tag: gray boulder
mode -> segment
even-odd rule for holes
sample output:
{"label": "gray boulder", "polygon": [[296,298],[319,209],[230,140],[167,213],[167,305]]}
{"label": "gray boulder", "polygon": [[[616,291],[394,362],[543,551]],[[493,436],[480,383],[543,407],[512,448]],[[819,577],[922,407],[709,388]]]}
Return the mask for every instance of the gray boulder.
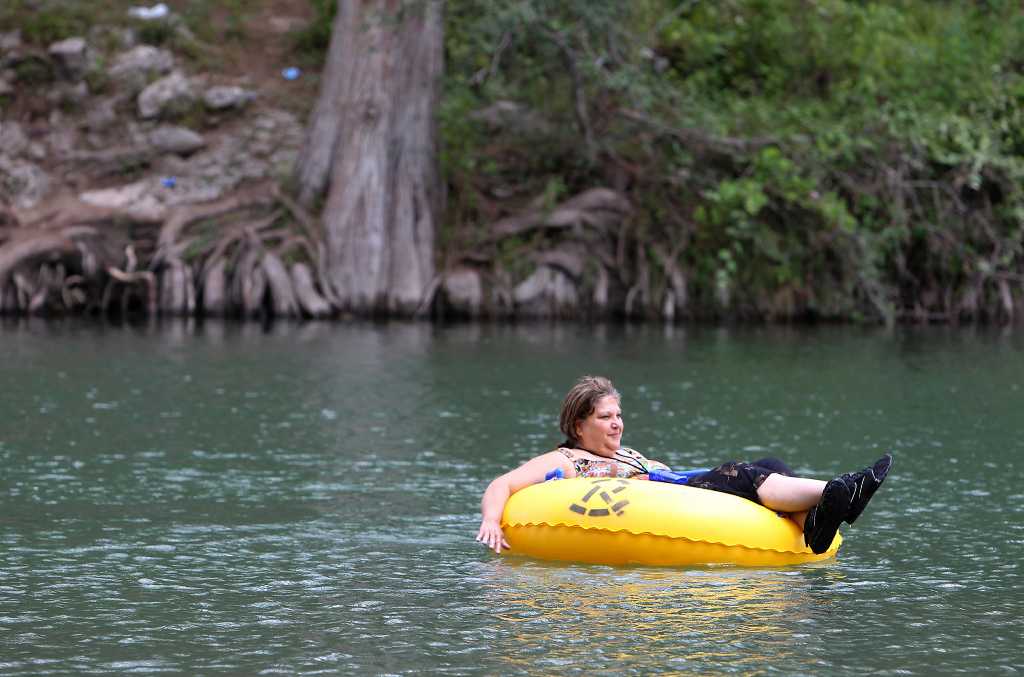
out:
{"label": "gray boulder", "polygon": [[203,96],[203,101],[206,107],[211,110],[224,110],[243,107],[255,98],[255,93],[237,86],[214,86],[207,90]]}
{"label": "gray boulder", "polygon": [[50,117],[50,129],[45,138],[45,142],[48,149],[48,153],[53,159],[65,158],[73,153],[78,144],[78,131],[76,126],[67,123],[59,111],[52,111]]}
{"label": "gray boulder", "polygon": [[93,101],[89,106],[85,118],[85,126],[88,131],[93,132],[100,132],[105,131],[114,126],[117,121],[117,114],[115,106],[115,101],[111,99],[101,99]]}
{"label": "gray boulder", "polygon": [[9,159],[0,155],[0,194],[9,199],[18,208],[28,209],[36,206],[50,190],[51,184],[50,177],[37,165],[27,162]]}
{"label": "gray boulder", "polygon": [[15,122],[0,122],[0,155],[12,158],[18,157],[28,149],[29,145],[29,139],[20,125]]}
{"label": "gray boulder", "polygon": [[160,185],[155,179],[145,179],[123,186],[84,192],[79,195],[79,199],[86,203],[97,207],[125,212],[133,218],[141,220],[160,221],[166,217],[167,206],[159,197]]}
{"label": "gray boulder", "polygon": [[149,136],[150,145],[161,153],[172,153],[182,155],[188,155],[205,147],[205,141],[201,135],[190,129],[178,126],[164,125],[152,131]]}
{"label": "gray boulder", "polygon": [[76,107],[85,104],[89,98],[89,91],[86,82],[80,80],[74,84],[68,83],[62,83],[52,89],[47,95],[48,100],[53,104],[59,106],[69,106]]}
{"label": "gray boulder", "polygon": [[108,72],[109,77],[122,87],[132,92],[138,91],[145,87],[152,78],[161,76],[170,72],[174,66],[174,57],[170,52],[147,45],[141,45],[119,55]]}
{"label": "gray boulder", "polygon": [[82,37],[73,37],[51,44],[48,51],[51,57],[56,62],[59,71],[66,79],[77,80],[82,78],[86,72],[89,64],[88,45]]}
{"label": "gray boulder", "polygon": [[7,53],[17,51],[22,45],[20,30],[15,30],[7,33],[0,33],[0,56],[6,55]]}
{"label": "gray boulder", "polygon": [[194,105],[196,97],[190,82],[182,73],[176,71],[171,74],[156,81],[145,88],[139,95],[137,101],[138,114],[141,118],[148,119],[179,114],[184,112]]}
{"label": "gray boulder", "polygon": [[[78,197],[86,203],[123,212],[141,220],[163,220],[172,206],[212,201],[224,196],[248,180],[258,180],[290,171],[298,148],[302,144],[304,129],[295,114],[270,109],[234,134],[204,139],[207,145],[185,158],[169,152],[152,163],[150,175],[131,184],[83,192]],[[161,144],[170,136],[161,125],[137,141],[145,152],[152,154],[155,148],[154,135]],[[256,153],[252,147],[265,135],[269,142],[269,154]],[[131,156],[105,153],[123,165]],[[96,172],[95,165],[102,158],[94,157],[92,168],[75,169],[80,173],[87,171]],[[282,154],[290,154],[291,161],[283,165],[276,162]],[[130,123],[121,136],[132,137]],[[180,136],[182,142],[190,135],[186,129]],[[165,180],[173,177],[174,181],[169,183]],[[165,129],[175,129],[169,125]]]}
{"label": "gray boulder", "polygon": [[44,161],[49,155],[45,145],[39,142],[34,141],[29,143],[27,154],[28,157],[38,162]]}

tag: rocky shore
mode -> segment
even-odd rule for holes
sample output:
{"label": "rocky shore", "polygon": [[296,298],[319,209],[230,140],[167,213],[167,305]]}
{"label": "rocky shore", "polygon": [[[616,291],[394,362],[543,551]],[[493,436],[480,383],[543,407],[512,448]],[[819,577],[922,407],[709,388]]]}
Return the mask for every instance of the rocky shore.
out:
{"label": "rocky shore", "polygon": [[0,313],[103,312],[141,311],[166,313],[324,315],[330,311],[315,282],[316,248],[313,220],[282,207],[277,186],[287,181],[303,138],[303,125],[296,115],[263,101],[258,87],[192,71],[172,50],[139,42],[133,30],[97,27],[87,35],[70,37],[43,48],[26,44],[18,30],[0,35],[0,98],[4,110],[0,134]]}
{"label": "rocky shore", "polygon": [[[95,26],[87,32],[41,46],[29,42],[16,30],[0,36],[0,314],[172,315],[311,318],[336,317],[347,311],[329,282],[322,221],[290,198],[288,189],[305,136],[305,118],[263,91],[269,81],[204,71],[195,58],[163,45],[143,42],[139,31],[121,26]],[[595,187],[552,203],[543,196],[478,226],[480,234],[437,253],[437,273],[415,314],[465,318],[621,316],[679,318],[687,303],[686,281],[665,254],[666,265],[676,272],[657,290],[646,275],[635,281],[621,275],[628,252],[618,240],[633,208],[623,193],[607,187]],[[499,134],[505,131],[551,136],[550,124],[512,102],[502,101],[472,114],[471,121]],[[197,45],[196,37],[172,14],[162,19],[162,32],[173,32],[173,45]],[[274,87],[286,86],[293,73],[277,72]],[[296,22],[277,17],[286,28]]]}

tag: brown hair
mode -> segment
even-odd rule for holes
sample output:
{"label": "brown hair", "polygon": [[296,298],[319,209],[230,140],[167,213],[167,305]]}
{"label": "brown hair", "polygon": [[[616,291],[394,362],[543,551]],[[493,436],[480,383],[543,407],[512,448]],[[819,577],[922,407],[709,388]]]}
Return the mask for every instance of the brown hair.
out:
{"label": "brown hair", "polygon": [[576,436],[576,423],[585,419],[593,412],[598,401],[604,397],[612,396],[620,400],[620,395],[610,380],[604,377],[596,376],[582,376],[567,394],[562,404],[559,425],[561,431],[566,437],[566,441],[560,446],[569,447],[576,447],[579,441]]}

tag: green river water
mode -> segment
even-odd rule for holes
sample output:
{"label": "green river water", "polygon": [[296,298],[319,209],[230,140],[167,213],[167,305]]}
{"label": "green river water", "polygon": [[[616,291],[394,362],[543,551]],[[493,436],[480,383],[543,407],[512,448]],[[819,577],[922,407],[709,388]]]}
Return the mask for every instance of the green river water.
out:
{"label": "green river water", "polygon": [[[0,675],[173,674],[574,674],[729,673],[929,675],[955,673],[1012,674],[1023,670],[1024,434],[1021,411],[1024,382],[1024,338],[994,329],[714,328],[525,325],[436,327],[426,324],[249,325],[172,323],[123,328],[75,322],[10,321],[0,325]],[[896,458],[892,475],[855,527],[842,527],[846,541],[834,562],[782,568],[699,567],[672,569],[557,564],[492,554],[475,542],[480,495],[490,478],[558,442],[556,414],[564,391],[584,372],[610,375],[623,394],[627,444],[679,468],[704,467],[730,459],[776,454],[807,476],[822,478],[861,467],[890,449]]]}

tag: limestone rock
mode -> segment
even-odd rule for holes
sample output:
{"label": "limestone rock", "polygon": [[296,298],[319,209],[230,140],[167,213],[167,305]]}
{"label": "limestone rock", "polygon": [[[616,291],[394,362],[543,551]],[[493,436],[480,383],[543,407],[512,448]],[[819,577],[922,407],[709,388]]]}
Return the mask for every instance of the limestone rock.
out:
{"label": "limestone rock", "polygon": [[40,163],[48,157],[48,153],[44,144],[36,141],[33,141],[29,143],[27,154],[30,158]]}
{"label": "limestone rock", "polygon": [[20,125],[15,122],[4,122],[0,121],[0,154],[12,158],[18,157],[28,149],[29,145],[29,139]]}
{"label": "limestone rock", "polygon": [[206,107],[211,110],[224,110],[243,107],[255,98],[255,93],[237,86],[214,86],[207,90],[203,96],[203,101]]}
{"label": "limestone rock", "polygon": [[78,197],[84,202],[98,207],[124,211],[133,217],[145,221],[159,221],[163,219],[166,213],[166,207],[157,198],[153,191],[152,181],[142,180],[121,187],[84,192]]}
{"label": "limestone rock", "polygon": [[45,139],[50,157],[63,159],[68,157],[74,152],[78,142],[78,136],[75,129],[72,126],[63,124],[51,124],[51,128]]}
{"label": "limestone rock", "polygon": [[201,135],[190,129],[178,126],[162,125],[151,132],[149,136],[149,142],[152,147],[163,153],[173,153],[183,155],[189,155],[205,147],[206,143]]}
{"label": "limestone rock", "polygon": [[147,119],[183,113],[195,103],[195,94],[189,81],[181,72],[176,71],[171,74],[154,82],[145,88],[139,95],[137,101],[138,114],[142,119]]}
{"label": "limestone rock", "polygon": [[0,56],[3,56],[11,52],[17,51],[22,46],[21,34],[19,30],[15,30],[7,33],[0,33]]}
{"label": "limestone rock", "polygon": [[79,199],[88,204],[124,213],[132,218],[142,221],[160,221],[165,218],[170,208],[180,205],[211,201],[223,196],[227,191],[223,184],[213,184],[202,177],[194,176],[175,177],[174,187],[165,186],[161,179],[165,177],[152,176],[123,186],[106,189],[87,191],[80,194]]}
{"label": "limestone rock", "polygon": [[305,26],[308,22],[304,18],[293,16],[271,16],[268,21],[267,24],[271,31],[281,34],[296,32]]}
{"label": "limestone rock", "polygon": [[109,177],[116,177],[139,171],[148,166],[152,159],[153,153],[148,147],[138,147],[130,146],[104,147],[98,150],[74,150],[64,154],[68,167],[77,178],[94,180]]}
{"label": "limestone rock", "polygon": [[72,80],[80,80],[84,75],[89,65],[88,50],[88,45],[82,37],[72,37],[52,44],[49,48],[49,53],[56,63],[61,74],[65,77]]}
{"label": "limestone rock", "polygon": [[239,130],[237,134],[221,137],[215,144],[191,157],[188,161],[189,169],[187,173],[205,185],[223,192],[229,191],[245,180],[256,180],[278,175],[286,175],[293,165],[295,155],[303,140],[303,127],[294,115],[281,111],[269,110]]}
{"label": "limestone rock", "polygon": [[[278,164],[282,157],[293,157],[303,139],[303,126],[293,114],[269,109],[234,134],[206,139],[185,128],[169,125],[160,125],[136,138],[128,123],[116,142],[126,145],[122,153],[103,146],[89,157],[77,155],[76,175],[96,174],[101,160],[109,159],[110,166],[142,164],[142,160],[133,160],[133,152],[143,159],[161,149],[166,154],[148,164],[150,175],[131,184],[80,193],[79,198],[90,204],[108,208],[145,221],[162,220],[172,206],[216,200],[248,180],[260,180],[290,169],[292,163]],[[174,177],[173,186],[164,185],[162,179]],[[86,159],[92,164],[82,165]]]}
{"label": "limestone rock", "polygon": [[66,83],[62,83],[52,89],[47,96],[48,100],[55,106],[68,107],[77,107],[82,105],[89,99],[89,91],[86,82],[82,81],[78,81],[74,84]]}
{"label": "limestone rock", "polygon": [[170,52],[147,45],[140,45],[118,56],[108,72],[109,77],[121,86],[133,92],[143,89],[152,78],[161,76],[170,72],[174,66],[174,57]]}
{"label": "limestone rock", "polygon": [[99,132],[104,131],[112,127],[117,121],[117,117],[114,100],[109,99],[102,99],[94,101],[87,111],[85,119],[85,128],[92,132]]}
{"label": "limestone rock", "polygon": [[35,207],[46,195],[49,191],[51,186],[51,180],[48,174],[35,164],[18,160],[13,160],[0,155],[0,196],[8,199],[18,208],[29,209]]}

